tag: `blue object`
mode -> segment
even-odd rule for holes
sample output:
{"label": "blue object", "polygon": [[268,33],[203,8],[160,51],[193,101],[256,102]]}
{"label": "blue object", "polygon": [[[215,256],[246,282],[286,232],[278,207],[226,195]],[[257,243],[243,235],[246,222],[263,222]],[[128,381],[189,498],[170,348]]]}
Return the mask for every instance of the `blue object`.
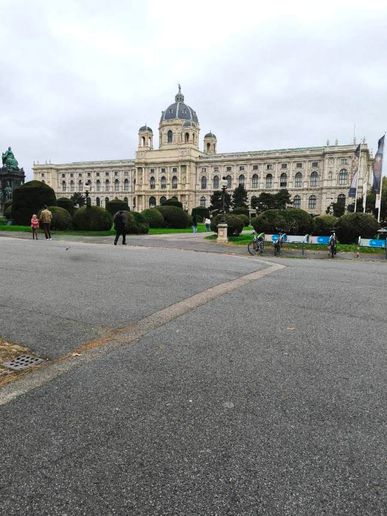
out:
{"label": "blue object", "polygon": [[369,239],[369,247],[381,248],[385,248],[386,246],[386,240],[371,239],[370,241]]}
{"label": "blue object", "polygon": [[330,237],[328,236],[320,236],[318,237],[317,238],[317,244],[319,244],[328,245]]}

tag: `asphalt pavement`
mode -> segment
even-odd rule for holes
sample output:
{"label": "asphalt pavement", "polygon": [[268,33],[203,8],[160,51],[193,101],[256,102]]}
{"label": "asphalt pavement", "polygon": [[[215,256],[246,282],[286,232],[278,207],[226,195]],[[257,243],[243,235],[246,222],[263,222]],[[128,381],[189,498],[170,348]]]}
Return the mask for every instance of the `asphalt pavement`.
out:
{"label": "asphalt pavement", "polygon": [[[145,248],[114,248],[102,245],[78,244],[73,253],[80,258],[71,261],[64,243],[44,242],[43,253],[12,239],[0,239],[2,315],[4,306],[20,307],[19,317],[7,324],[8,314],[0,316],[1,327],[25,341],[28,331],[14,329],[37,289],[59,319],[57,342],[46,340],[41,349],[54,358],[90,335],[92,339],[102,329],[142,323],[150,314],[169,309],[190,296],[200,296],[217,286],[235,284],[235,288],[189,310],[129,342],[123,337],[37,387],[18,392],[17,382],[3,391],[16,390],[17,397],[0,407],[1,445],[0,514],[72,515],[89,514],[163,514],[376,515],[386,514],[386,397],[386,362],[385,358],[387,266],[383,263],[273,259],[269,262],[286,266],[268,271],[269,264],[257,259],[160,248],[154,253]],[[82,325],[82,331],[74,330],[70,347],[62,319],[68,318]],[[27,274],[31,262],[39,263],[45,255],[51,265],[43,273]],[[36,318],[36,347],[40,336],[55,329],[44,325],[45,318]],[[240,286],[234,283],[254,271],[262,275]],[[128,302],[125,310],[116,312],[117,300]],[[127,296],[127,282],[136,284]],[[13,290],[19,276],[21,284]]]}

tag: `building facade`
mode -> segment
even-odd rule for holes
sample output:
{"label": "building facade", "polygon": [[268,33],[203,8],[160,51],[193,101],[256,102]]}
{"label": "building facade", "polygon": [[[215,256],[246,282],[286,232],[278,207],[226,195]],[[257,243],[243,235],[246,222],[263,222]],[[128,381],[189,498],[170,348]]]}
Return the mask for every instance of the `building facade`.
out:
{"label": "building facade", "polygon": [[[314,214],[323,214],[331,204],[338,201],[348,205],[347,197],[350,184],[352,159],[357,145],[329,145],[329,141],[325,146],[243,152],[217,153],[217,137],[211,132],[204,135],[202,151],[199,147],[200,126],[196,112],[185,103],[180,87],[174,102],[162,113],[159,125],[159,147],[154,149],[152,128],[143,125],[138,131],[138,148],[134,159],[122,160],[79,162],[60,164],[33,164],[34,179],[43,181],[53,188],[57,197],[69,197],[75,192],[89,192],[92,204],[103,206],[110,200],[117,198],[127,200],[131,209],[138,211],[158,205],[164,200],[175,197],[182,202],[184,209],[190,211],[197,206],[209,207],[211,194],[220,188],[220,180],[226,178],[230,192],[240,184],[244,185],[251,199],[263,192],[274,193],[286,188],[290,193],[293,205]],[[370,181],[372,160],[367,144],[362,142],[358,186],[360,193],[364,183]]]}

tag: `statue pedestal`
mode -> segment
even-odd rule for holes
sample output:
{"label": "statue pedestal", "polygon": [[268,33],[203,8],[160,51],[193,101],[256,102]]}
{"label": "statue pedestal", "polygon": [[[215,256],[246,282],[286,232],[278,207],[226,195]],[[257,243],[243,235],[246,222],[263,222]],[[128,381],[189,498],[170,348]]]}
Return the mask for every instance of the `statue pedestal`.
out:
{"label": "statue pedestal", "polygon": [[228,242],[227,232],[228,226],[226,223],[220,223],[222,224],[218,224],[218,232],[217,243],[224,243]]}

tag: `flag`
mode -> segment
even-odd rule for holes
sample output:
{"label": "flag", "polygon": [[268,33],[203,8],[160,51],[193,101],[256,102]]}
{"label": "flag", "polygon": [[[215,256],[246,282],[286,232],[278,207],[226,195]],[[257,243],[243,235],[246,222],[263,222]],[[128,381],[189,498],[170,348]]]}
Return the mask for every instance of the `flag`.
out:
{"label": "flag", "polygon": [[350,197],[356,197],[357,193],[358,174],[359,170],[359,165],[360,151],[361,145],[359,144],[355,151],[355,152],[352,159],[351,168],[351,183],[348,195]]}
{"label": "flag", "polygon": [[379,139],[378,144],[378,149],[374,159],[373,168],[373,189],[375,193],[379,194],[380,190],[382,176],[383,156],[384,147],[384,143],[385,135]]}

